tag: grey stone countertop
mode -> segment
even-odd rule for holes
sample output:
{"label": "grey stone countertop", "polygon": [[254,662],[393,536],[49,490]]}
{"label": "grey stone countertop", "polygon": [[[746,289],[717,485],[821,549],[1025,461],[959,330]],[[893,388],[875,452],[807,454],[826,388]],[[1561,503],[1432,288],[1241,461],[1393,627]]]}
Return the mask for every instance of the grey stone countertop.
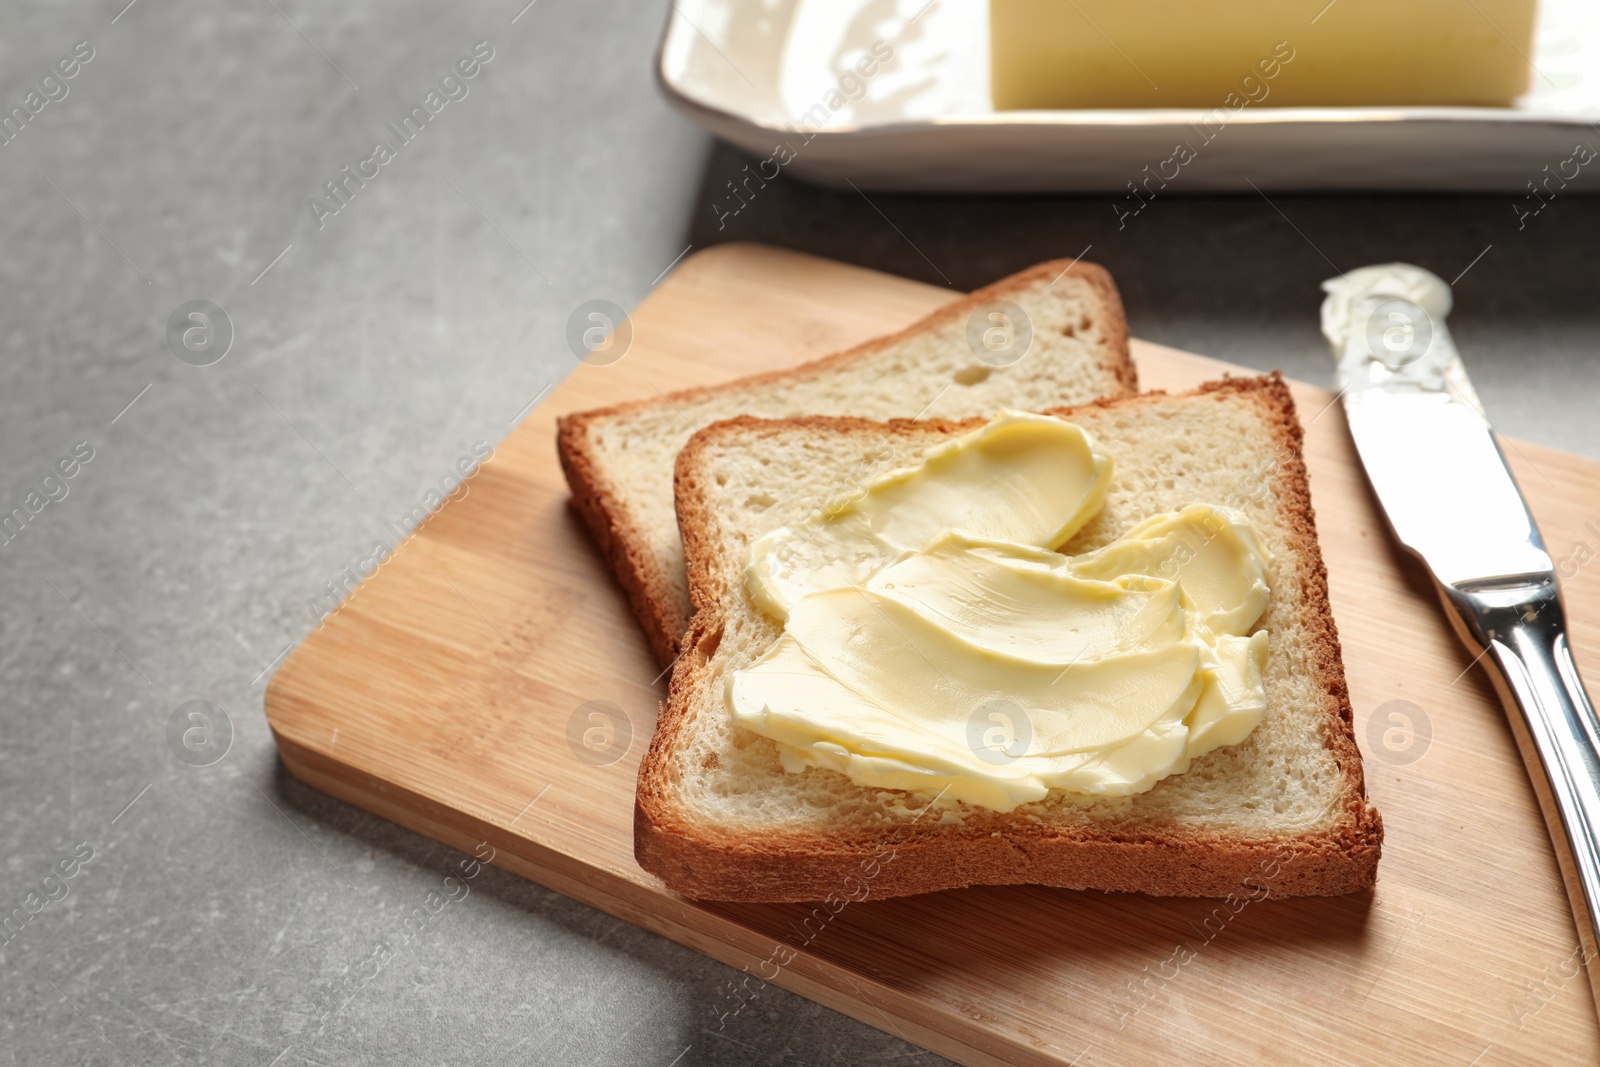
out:
{"label": "grey stone countertop", "polygon": [[[1342,268],[1406,258],[1456,281],[1455,334],[1493,417],[1515,435],[1600,458],[1595,251],[1600,203],[1566,192],[1519,230],[1512,197],[1162,197],[1119,231],[1110,198],[917,198],[819,189],[782,177],[719,228],[711,202],[746,161],[670,110],[652,80],[653,49],[666,6],[601,0],[211,4],[185,0],[30,2],[0,14],[0,105],[38,111],[0,150],[0,512],[39,504],[20,534],[0,545],[0,912],[21,907],[63,861],[76,874],[0,946],[0,1062],[11,1064],[869,1064],[945,1062],[894,1037],[772,988],[717,1033],[713,1014],[733,971],[698,954],[493,868],[375,974],[350,981],[391,921],[430,894],[458,853],[303,787],[280,768],[262,711],[262,689],[278,656],[313,628],[306,602],[371,544],[377,516],[405,512],[478,440],[495,440],[526,400],[575,364],[562,338],[572,308],[599,296],[631,308],[685,247],[760,240],[967,290],[1033,262],[1084,250],[1115,273],[1137,336],[1322,382],[1331,372],[1316,325],[1319,281]],[[477,45],[479,61],[423,132],[397,148],[336,215],[307,207]],[[234,336],[225,357],[203,368],[176,359],[166,336],[173,312],[197,299],[223,307]],[[186,766],[169,743],[169,719],[191,699],[216,703],[232,725],[231,749],[209,766]],[[74,76],[39,84],[65,58]]]}

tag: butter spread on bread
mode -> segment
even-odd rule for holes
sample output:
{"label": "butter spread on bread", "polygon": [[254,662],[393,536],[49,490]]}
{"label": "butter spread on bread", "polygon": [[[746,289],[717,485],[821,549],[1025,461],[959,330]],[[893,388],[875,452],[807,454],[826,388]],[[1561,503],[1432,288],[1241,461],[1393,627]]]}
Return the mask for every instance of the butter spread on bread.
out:
{"label": "butter spread on bread", "polygon": [[843,773],[859,786],[923,792],[1003,812],[1042,798],[1053,788],[1095,796],[1142,793],[1211,750],[1243,741],[1263,718],[1267,633],[1251,631],[1266,606],[1268,556],[1244,515],[1204,503],[1150,516],[1112,543],[1073,557],[1055,552],[1101,511],[1114,460],[1081,427],[1054,417],[1012,412],[929,450],[920,465],[875,478],[811,516],[773,531],[751,545],[745,579],[753,601],[784,623],[784,633],[758,661],[726,677],[726,702],[735,721],[777,743],[781,764],[793,774],[818,766]]}

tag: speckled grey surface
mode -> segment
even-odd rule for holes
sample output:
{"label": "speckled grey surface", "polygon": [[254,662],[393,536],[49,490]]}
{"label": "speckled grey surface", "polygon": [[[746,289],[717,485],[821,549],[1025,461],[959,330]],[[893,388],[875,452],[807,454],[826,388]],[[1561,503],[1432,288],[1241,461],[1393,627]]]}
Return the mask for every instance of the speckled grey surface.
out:
{"label": "speckled grey surface", "polygon": [[[12,1064],[932,1064],[945,1062],[896,1038],[771,988],[718,1032],[715,1017],[732,972],[692,952],[494,869],[407,938],[397,924],[439,886],[457,853],[310,791],[282,773],[261,710],[265,671],[313,626],[310,601],[479,441],[497,441],[522,406],[574,363],[562,337],[570,310],[593,297],[633,306],[685,246],[760,239],[965,289],[1045,257],[1088,252],[1115,272],[1138,335],[1252,365],[1325,380],[1316,283],[1337,268],[1402,257],[1457,277],[1456,334],[1491,413],[1511,433],[1600,457],[1594,251],[1600,204],[1565,194],[1520,230],[1508,198],[1160,198],[1119,232],[1109,199],[944,200],[826,191],[779,179],[720,231],[710,202],[745,159],[715,145],[660,100],[650,70],[661,11],[619,0],[318,5],[292,0],[246,5],[114,0],[93,4],[13,4],[0,17],[0,100],[8,111],[79,40],[94,54],[0,153],[0,511],[39,509],[0,551],[0,912],[30,915],[0,946],[0,1062]],[[317,222],[307,205],[480,40],[494,58],[336,214]],[[173,309],[200,298],[224,307],[236,334],[226,357],[204,368],[175,359],[164,336]],[[180,763],[167,741],[173,710],[193,699],[220,705],[232,725],[231,749],[208,767]],[[94,454],[65,482],[44,479],[82,441]],[[69,881],[44,881],[81,843],[94,852]]]}

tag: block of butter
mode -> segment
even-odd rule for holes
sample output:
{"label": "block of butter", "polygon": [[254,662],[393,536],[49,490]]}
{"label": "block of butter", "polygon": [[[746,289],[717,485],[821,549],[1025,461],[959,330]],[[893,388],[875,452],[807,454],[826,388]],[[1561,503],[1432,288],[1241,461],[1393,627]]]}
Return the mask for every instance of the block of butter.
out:
{"label": "block of butter", "polygon": [[991,0],[991,86],[995,109],[1192,108],[1292,106],[1508,105],[1528,87],[1537,0],[1235,0]]}

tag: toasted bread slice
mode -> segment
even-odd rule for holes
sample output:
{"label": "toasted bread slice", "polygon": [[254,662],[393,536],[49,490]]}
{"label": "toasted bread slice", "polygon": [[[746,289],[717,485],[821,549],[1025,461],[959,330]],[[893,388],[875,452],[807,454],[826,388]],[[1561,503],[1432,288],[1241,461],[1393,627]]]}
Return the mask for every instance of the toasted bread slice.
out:
{"label": "toasted bread slice", "polygon": [[1272,556],[1269,605],[1259,624],[1269,632],[1265,719],[1243,743],[1202,756],[1186,771],[1132,797],[1088,797],[1059,791],[1007,814],[964,805],[928,807],[930,797],[858,786],[843,774],[813,767],[794,775],[781,768],[774,742],[733,723],[724,704],[724,678],[755,660],[781,634],[780,624],[751,603],[742,574],[749,544],[771,530],[804,517],[887,454],[891,468],[915,465],[925,450],[984,421],[878,423],[855,419],[730,420],[698,432],[677,460],[676,489],[695,615],[638,782],[635,824],[636,859],[675,891],[694,898],[759,901],[817,900],[849,891],[870,863],[872,898],[980,884],[1028,883],[1182,896],[1343,894],[1373,885],[1382,837],[1380,816],[1368,802],[1301,451],[1302,434],[1289,391],[1277,376],[1219,381],[1180,396],[1158,393],[1052,411],[1085,427],[1116,461],[1105,509],[1062,550],[1075,553],[1105,544],[1151,514],[1205,501],[1245,512]]}
{"label": "toasted bread slice", "polygon": [[[1062,260],[1043,263],[952,303],[901,332],[794,369],[564,417],[558,427],[558,451],[576,506],[609,561],[663,667],[672,662],[689,621],[690,602],[672,490],[673,461],[696,429],[739,415],[774,418],[810,415],[850,415],[872,419],[988,416],[1007,408],[1033,410],[1135,393],[1137,388],[1121,301],[1107,271],[1091,263]],[[978,336],[991,325],[985,314],[1002,299],[1020,307],[1031,330],[1031,343],[1013,363],[1005,355],[981,361],[968,337],[976,314]]]}

